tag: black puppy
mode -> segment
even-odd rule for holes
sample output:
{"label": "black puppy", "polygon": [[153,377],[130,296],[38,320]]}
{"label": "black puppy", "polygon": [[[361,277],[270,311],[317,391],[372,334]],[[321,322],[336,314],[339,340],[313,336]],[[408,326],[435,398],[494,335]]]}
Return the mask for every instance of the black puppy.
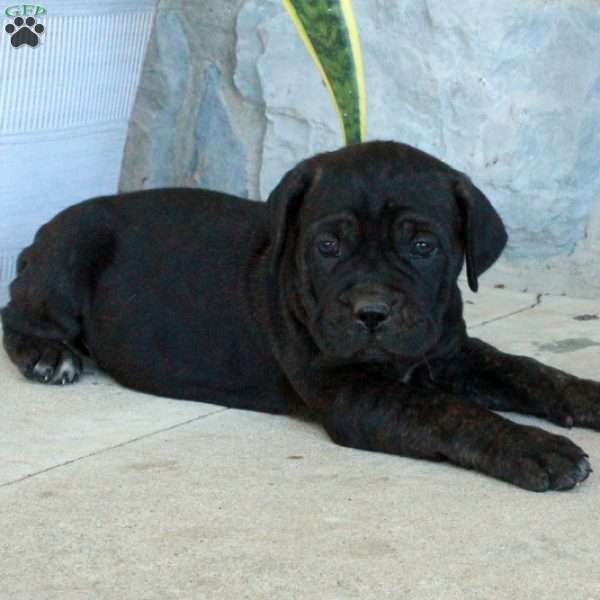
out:
{"label": "black puppy", "polygon": [[145,392],[262,411],[288,413],[307,406],[338,444],[436,460],[445,459],[536,491],[572,488],[592,471],[582,450],[566,438],[508,421],[487,409],[517,411],[540,416],[565,426],[578,425],[600,429],[600,384],[571,376],[525,357],[509,356],[466,334],[457,279],[465,258],[469,284],[476,291],[478,276],[497,259],[507,240],[502,222],[484,195],[462,174],[421,151],[391,142],[370,142],[315,156],[289,172],[264,204],[197,189],[153,190],[87,201],[67,209],[39,230],[34,242],[19,258],[17,279],[11,284],[11,301],[2,312],[5,350],[27,378],[47,383],[71,383],[81,372],[80,355],[89,355],[120,383]]}

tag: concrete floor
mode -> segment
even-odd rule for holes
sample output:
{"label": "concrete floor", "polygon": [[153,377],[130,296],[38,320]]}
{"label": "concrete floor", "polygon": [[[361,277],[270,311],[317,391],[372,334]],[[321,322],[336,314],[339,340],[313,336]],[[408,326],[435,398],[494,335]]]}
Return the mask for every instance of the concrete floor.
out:
{"label": "concrete floor", "polygon": [[[600,600],[600,433],[579,429],[568,432],[532,418],[510,417],[568,435],[588,452],[597,472],[571,492],[536,494],[451,466],[336,447],[318,426],[288,418],[225,409],[213,405],[163,399],[125,390],[103,375],[90,372],[76,386],[48,387],[24,381],[2,352],[0,365],[0,598],[19,599],[278,599],[433,599]],[[512,352],[525,353],[582,376],[600,379],[600,321],[583,315],[600,315],[599,302],[486,289],[476,295],[465,293],[467,315],[472,333]]]}

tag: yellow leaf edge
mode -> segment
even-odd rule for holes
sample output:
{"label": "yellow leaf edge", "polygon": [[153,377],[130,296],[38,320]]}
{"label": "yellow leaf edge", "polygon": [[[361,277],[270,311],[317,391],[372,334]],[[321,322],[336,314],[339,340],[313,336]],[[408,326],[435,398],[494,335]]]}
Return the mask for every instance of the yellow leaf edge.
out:
{"label": "yellow leaf edge", "polygon": [[[351,0],[339,0],[348,31],[352,55],[355,69],[359,99],[359,124],[361,141],[364,141],[366,133],[366,92],[364,80],[364,70],[359,35],[353,12]],[[328,91],[339,120],[344,144],[347,144],[343,115],[338,104],[334,91],[318,56],[293,5],[291,0],[282,0],[282,4],[290,16],[300,37],[313,60]]]}

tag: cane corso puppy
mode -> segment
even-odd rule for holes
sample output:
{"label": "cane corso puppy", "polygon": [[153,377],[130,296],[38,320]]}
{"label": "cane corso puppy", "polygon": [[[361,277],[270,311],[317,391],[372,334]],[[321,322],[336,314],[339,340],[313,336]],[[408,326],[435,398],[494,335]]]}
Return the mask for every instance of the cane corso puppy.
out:
{"label": "cane corso puppy", "polygon": [[600,384],[572,376],[526,357],[506,354],[466,334],[457,279],[465,261],[469,286],[476,291],[479,277],[498,258],[507,240],[505,228],[490,202],[465,175],[415,148],[391,142],[369,142],[306,159],[285,175],[265,204],[198,189],[158,189],[90,200],[66,209],[39,230],[32,245],[21,253],[9,303],[2,312],[4,347],[26,378],[53,385],[75,382],[82,370],[81,356],[88,356],[123,385],[154,394],[274,413],[292,413],[307,407],[336,443],[351,447],[456,463],[535,491],[570,489],[587,478],[591,470],[586,454],[567,438],[509,421],[491,410],[514,411],[540,416],[566,427],[581,426],[600,429]]}

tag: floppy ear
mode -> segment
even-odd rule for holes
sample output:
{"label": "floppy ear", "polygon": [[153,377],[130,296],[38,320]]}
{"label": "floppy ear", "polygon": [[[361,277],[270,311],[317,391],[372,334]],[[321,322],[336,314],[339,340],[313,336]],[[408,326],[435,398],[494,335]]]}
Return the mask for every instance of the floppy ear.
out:
{"label": "floppy ear", "polygon": [[506,230],[500,217],[487,198],[471,181],[466,175],[460,174],[455,190],[456,195],[463,222],[464,237],[468,284],[471,290],[476,292],[478,288],[478,277],[483,273],[497,260],[505,246],[508,238]]}
{"label": "floppy ear", "polygon": [[270,267],[272,273],[276,273],[284,251],[285,241],[297,219],[303,198],[312,180],[311,170],[306,162],[302,162],[286,174],[268,197],[267,203],[270,225],[271,248]]}

